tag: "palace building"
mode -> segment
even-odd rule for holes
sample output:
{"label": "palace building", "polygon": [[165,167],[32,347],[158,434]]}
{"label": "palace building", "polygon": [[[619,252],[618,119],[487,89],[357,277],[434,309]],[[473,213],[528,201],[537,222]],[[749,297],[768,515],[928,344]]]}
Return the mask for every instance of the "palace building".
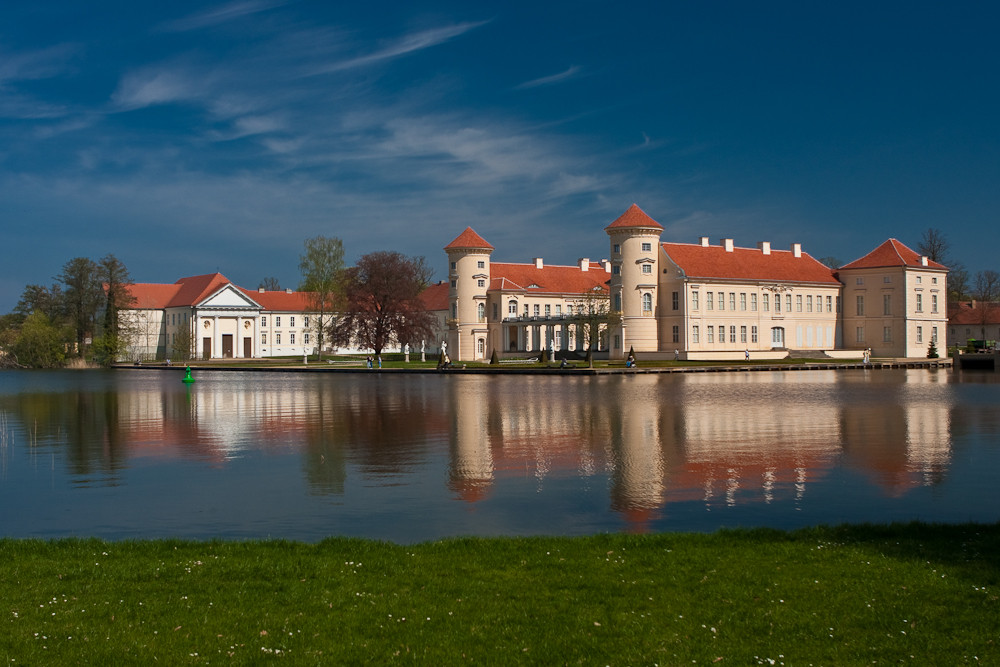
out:
{"label": "palace building", "polygon": [[448,351],[455,360],[484,360],[496,349],[499,354],[596,350],[620,360],[631,350],[651,358],[711,359],[788,356],[853,356],[868,348],[877,356],[922,357],[946,330],[946,268],[891,238],[864,256],[837,269],[827,267],[793,243],[788,250],[775,249],[766,240],[753,248],[738,248],[730,238],[714,244],[705,236],[696,243],[663,242],[664,227],[634,205],[604,229],[609,238],[609,258],[596,262],[584,257],[574,266],[547,266],[541,257],[525,264],[491,262],[494,247],[469,227],[444,248],[449,260]]}

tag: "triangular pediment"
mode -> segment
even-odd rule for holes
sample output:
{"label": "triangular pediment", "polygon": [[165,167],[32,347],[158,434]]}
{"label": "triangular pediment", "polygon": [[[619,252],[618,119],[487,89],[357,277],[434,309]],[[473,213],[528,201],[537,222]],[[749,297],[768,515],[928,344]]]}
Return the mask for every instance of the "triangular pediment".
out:
{"label": "triangular pediment", "polygon": [[251,309],[261,310],[261,306],[235,287],[231,283],[225,285],[217,291],[195,306],[201,308],[228,308]]}

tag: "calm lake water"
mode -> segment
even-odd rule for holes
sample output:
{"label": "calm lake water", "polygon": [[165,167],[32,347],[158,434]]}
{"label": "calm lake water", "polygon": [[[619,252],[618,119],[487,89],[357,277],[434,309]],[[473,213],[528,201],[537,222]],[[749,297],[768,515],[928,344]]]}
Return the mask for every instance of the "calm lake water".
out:
{"label": "calm lake water", "polygon": [[1000,374],[914,369],[898,370],[713,373],[597,377],[417,375],[195,371],[197,382],[187,387],[176,372],[141,371],[0,372],[0,535],[22,537],[98,536],[112,539],[149,537],[321,539],[336,534],[410,542],[460,535],[574,535],[604,532],[711,531],[724,526],[794,527],[822,523],[910,520],[953,522],[1000,520]]}

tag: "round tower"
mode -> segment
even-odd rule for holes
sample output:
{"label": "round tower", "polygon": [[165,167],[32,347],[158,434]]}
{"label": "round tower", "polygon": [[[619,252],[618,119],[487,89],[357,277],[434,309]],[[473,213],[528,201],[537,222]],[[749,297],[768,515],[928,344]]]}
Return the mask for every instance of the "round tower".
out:
{"label": "round tower", "polygon": [[487,293],[490,282],[490,255],[495,248],[479,236],[471,227],[467,227],[461,234],[444,248],[448,255],[449,273],[448,355],[453,362],[484,359],[488,353],[486,310]]}
{"label": "round tower", "polygon": [[657,302],[659,244],[663,227],[640,209],[634,203],[626,212],[604,229],[610,238],[612,270],[610,285],[611,311],[621,317],[610,325],[609,350],[611,358],[624,359],[631,347],[637,352],[658,351]]}

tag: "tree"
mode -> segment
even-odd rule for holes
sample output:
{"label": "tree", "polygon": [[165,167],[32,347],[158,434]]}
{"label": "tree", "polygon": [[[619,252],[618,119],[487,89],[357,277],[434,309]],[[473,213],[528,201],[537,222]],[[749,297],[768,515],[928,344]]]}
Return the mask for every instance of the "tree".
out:
{"label": "tree", "polygon": [[588,345],[588,364],[592,366],[592,351],[598,349],[601,330],[614,320],[615,314],[611,312],[608,291],[600,287],[594,287],[592,290],[573,300],[574,319],[582,325],[582,334]]}
{"label": "tree", "polygon": [[272,276],[268,276],[261,280],[258,286],[258,289],[263,289],[267,291],[280,291],[281,289],[279,282],[277,278]]}
{"label": "tree", "polygon": [[344,254],[342,241],[338,238],[318,236],[306,240],[304,244],[304,252],[300,257],[299,267],[302,277],[298,290],[310,293],[309,299],[312,310],[318,314],[314,326],[316,333],[319,359],[321,360],[327,323],[327,314],[333,312],[340,303],[342,295],[342,275],[344,268],[343,258]]}
{"label": "tree", "polygon": [[61,290],[57,283],[50,287],[34,284],[27,284],[24,289],[20,298],[13,311],[17,315],[23,320],[32,314],[37,312],[45,314],[51,320],[59,319],[62,311],[62,299]]}
{"label": "tree", "polygon": [[977,273],[973,290],[973,297],[980,302],[978,309],[981,315],[982,337],[986,339],[986,327],[994,311],[993,304],[1000,296],[1000,273],[993,270],[985,270]]}
{"label": "tree", "polygon": [[37,310],[26,318],[21,328],[20,333],[14,343],[11,350],[20,364],[36,368],[52,368],[61,366],[64,360],[64,346],[61,332],[58,326],[53,323],[46,314]]}
{"label": "tree", "polygon": [[837,269],[844,264],[839,258],[832,256],[826,256],[818,259],[818,261],[824,265],[832,269]]}
{"label": "tree", "polygon": [[926,256],[930,260],[945,265],[949,265],[948,252],[950,245],[943,232],[935,228],[928,228],[923,234],[920,241],[917,246],[917,249],[920,254]]}
{"label": "tree", "polygon": [[185,361],[190,359],[192,355],[193,337],[190,324],[179,329],[175,335],[171,345],[170,358],[179,361]]}
{"label": "tree", "polygon": [[104,297],[101,283],[98,277],[98,265],[93,261],[84,257],[78,257],[67,261],[57,279],[65,286],[62,297],[65,312],[69,322],[74,329],[78,353],[83,355],[86,338],[93,336],[96,317]]}
{"label": "tree", "polygon": [[119,315],[120,311],[128,308],[135,302],[130,290],[132,279],[125,265],[112,254],[108,254],[98,262],[98,278],[102,283],[105,296],[105,307],[103,321],[103,329],[100,340],[95,340],[95,355],[100,363],[109,365],[122,356],[127,344],[131,331]]}
{"label": "tree", "polygon": [[955,301],[962,301],[968,299],[970,290],[968,272],[961,263],[953,263],[949,268],[949,272],[947,277],[948,299]]}
{"label": "tree", "polygon": [[376,356],[391,344],[413,343],[432,334],[434,315],[426,310],[419,296],[427,281],[426,263],[420,258],[409,258],[397,252],[381,251],[368,254],[360,258],[356,266],[345,271],[344,288],[346,303],[340,318],[333,328],[333,335],[338,344],[351,345],[374,350]]}

